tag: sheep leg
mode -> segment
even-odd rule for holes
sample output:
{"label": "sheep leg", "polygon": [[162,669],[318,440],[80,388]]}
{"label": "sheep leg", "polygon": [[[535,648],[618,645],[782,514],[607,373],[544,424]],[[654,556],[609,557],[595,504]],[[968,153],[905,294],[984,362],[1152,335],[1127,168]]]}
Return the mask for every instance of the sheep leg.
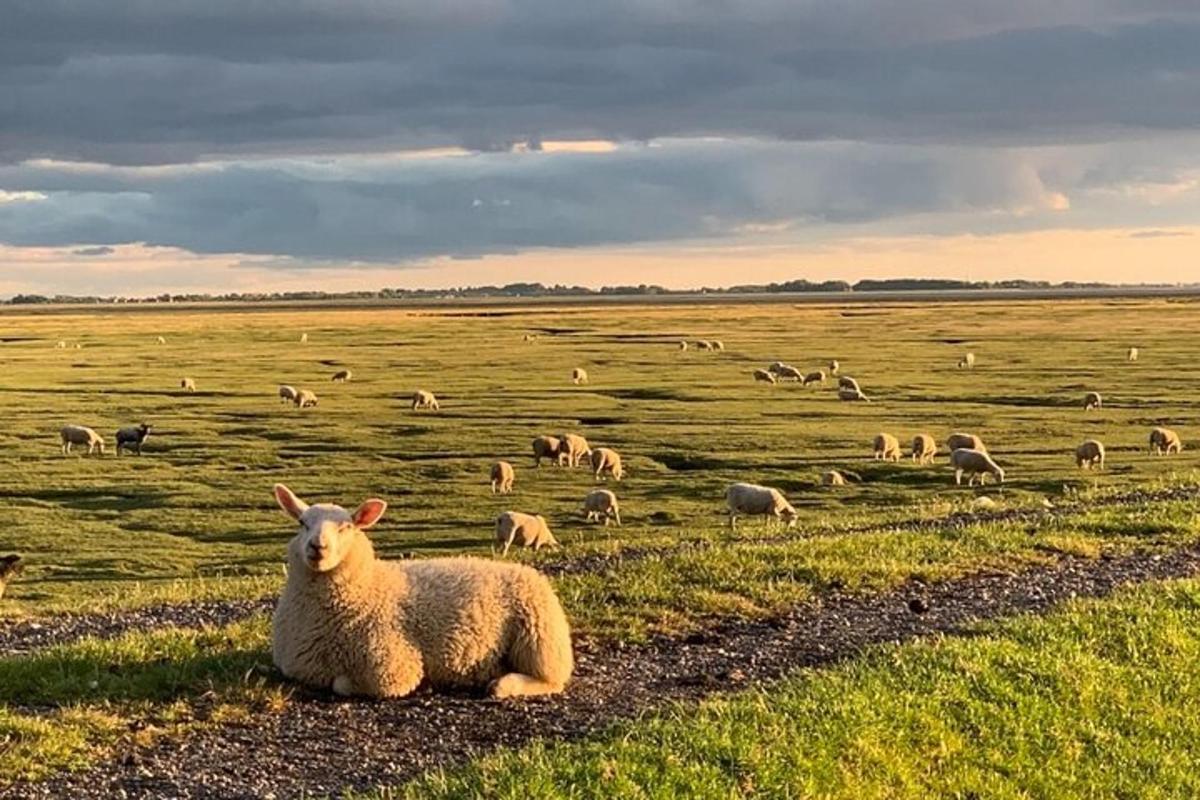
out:
{"label": "sheep leg", "polygon": [[961,486],[961,482],[963,474],[963,469],[956,469],[955,473],[955,477],[956,485]]}
{"label": "sheep leg", "polygon": [[517,672],[512,672],[502,676],[491,683],[488,690],[491,697],[498,699],[514,697],[525,697],[560,693],[564,689],[562,684],[543,680]]}
{"label": "sheep leg", "polygon": [[614,510],[613,514],[617,525],[619,527],[621,526],[621,522],[619,512]]}
{"label": "sheep leg", "polygon": [[497,483],[494,479],[491,483],[491,492],[494,496],[497,492]]}

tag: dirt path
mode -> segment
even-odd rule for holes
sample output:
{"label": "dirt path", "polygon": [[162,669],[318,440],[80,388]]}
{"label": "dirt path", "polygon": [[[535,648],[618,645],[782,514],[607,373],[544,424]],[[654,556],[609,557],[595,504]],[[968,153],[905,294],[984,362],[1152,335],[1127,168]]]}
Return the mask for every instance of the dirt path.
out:
{"label": "dirt path", "polygon": [[577,678],[564,696],[537,701],[499,703],[470,697],[421,694],[403,700],[377,703],[340,701],[321,696],[299,695],[281,713],[257,718],[252,724],[224,726],[179,739],[164,740],[146,750],[131,750],[88,771],[39,784],[20,784],[0,791],[2,798],[219,797],[241,798],[317,796],[405,781],[432,767],[452,765],[489,750],[519,746],[535,738],[572,739],[675,700],[690,701],[718,692],[774,680],[797,668],[830,664],[855,656],[869,645],[965,631],[974,622],[1022,613],[1040,613],[1069,598],[1104,596],[1123,584],[1200,574],[1199,542],[1173,551],[1140,553],[1090,560],[1066,555],[1053,564],[1020,571],[983,573],[928,586],[913,582],[895,591],[867,597],[835,595],[769,622],[731,622],[683,639],[661,639],[644,646],[621,648],[610,643],[580,642]]}

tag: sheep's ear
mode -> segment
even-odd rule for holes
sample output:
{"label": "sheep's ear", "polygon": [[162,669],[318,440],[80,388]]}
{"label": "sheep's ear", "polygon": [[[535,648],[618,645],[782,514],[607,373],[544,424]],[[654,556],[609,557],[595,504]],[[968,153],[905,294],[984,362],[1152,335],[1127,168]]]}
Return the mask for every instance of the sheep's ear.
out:
{"label": "sheep's ear", "polygon": [[387,502],[376,498],[372,498],[363,502],[353,514],[352,518],[355,525],[360,529],[366,529],[376,524],[383,515],[387,507]]}
{"label": "sheep's ear", "polygon": [[277,501],[281,508],[290,516],[295,520],[299,520],[301,516],[308,508],[308,504],[301,500],[284,484],[276,484],[274,487],[274,494]]}

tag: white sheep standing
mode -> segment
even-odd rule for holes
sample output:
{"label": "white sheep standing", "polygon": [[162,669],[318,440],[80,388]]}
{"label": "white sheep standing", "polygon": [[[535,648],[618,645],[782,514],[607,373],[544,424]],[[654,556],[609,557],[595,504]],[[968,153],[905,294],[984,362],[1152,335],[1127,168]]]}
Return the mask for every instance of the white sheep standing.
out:
{"label": "white sheep standing", "polygon": [[1075,454],[1076,463],[1079,468],[1090,469],[1094,466],[1104,470],[1105,460],[1105,447],[1099,440],[1089,439],[1080,444],[1076,449]]}
{"label": "white sheep standing", "polygon": [[830,375],[835,377],[839,375],[840,365],[838,360],[834,359],[829,362],[828,367]]}
{"label": "white sheep standing", "polygon": [[791,380],[799,382],[803,380],[804,376],[797,368],[786,364],[782,364],[775,373],[779,380]]}
{"label": "white sheep standing", "polygon": [[719,340],[715,340],[711,343],[714,350],[719,351],[724,351],[725,347],[723,341]]}
{"label": "white sheep standing", "polygon": [[65,425],[60,432],[62,454],[66,455],[71,453],[73,445],[88,446],[87,454],[91,455],[98,450],[99,455],[104,455],[105,441],[96,431],[89,427],[78,425]]}
{"label": "white sheep standing", "polygon": [[1173,452],[1178,453],[1182,451],[1182,443],[1178,434],[1173,430],[1163,427],[1158,427],[1153,429],[1150,435],[1150,450],[1157,455],[1169,454]]}
{"label": "white sheep standing", "polygon": [[64,339],[57,342],[56,349],[67,349],[67,343]]}
{"label": "white sheep standing", "polygon": [[382,500],[369,499],[352,513],[334,504],[305,504],[284,485],[275,486],[276,501],[301,528],[288,545],[287,581],[272,618],[273,661],[286,677],[345,696],[403,697],[423,683],[439,688],[486,687],[493,698],[561,693],[574,671],[569,623],[548,579],[529,567],[470,557],[424,559],[397,562],[378,559],[364,531],[378,522],[387,506]]}
{"label": "white sheep standing", "polygon": [[681,340],[678,344],[679,351],[684,352],[688,350],[688,342]]}
{"label": "white sheep standing", "polygon": [[844,475],[840,472],[836,470],[831,470],[824,472],[821,476],[821,485],[838,487],[846,485],[846,480]]}
{"label": "white sheep standing", "polygon": [[767,370],[761,369],[755,369],[753,372],[754,381],[759,382],[764,382],[774,385],[776,382],[776,378],[774,374]]}
{"label": "white sheep standing", "polygon": [[595,480],[601,481],[606,473],[612,476],[615,481],[621,481],[623,477],[623,470],[622,459],[618,452],[610,448],[600,447],[591,451],[590,458]]}
{"label": "white sheep standing", "polygon": [[180,388],[185,391],[191,393],[196,393],[196,384],[194,379],[190,377],[183,377],[180,382]]}
{"label": "white sheep standing", "polygon": [[532,443],[533,456],[535,461],[535,467],[540,468],[541,460],[544,458],[552,460],[552,462],[561,466],[562,441],[556,437],[543,435],[535,438]]}
{"label": "white sheep standing", "polygon": [[575,385],[588,384],[588,374],[586,370],[582,368],[577,367],[572,370],[572,383]]}
{"label": "white sheep standing", "polygon": [[434,411],[440,410],[439,402],[432,392],[425,390],[417,390],[412,396],[412,401],[411,406],[412,410],[428,409]]}
{"label": "white sheep standing", "polygon": [[937,452],[937,447],[936,442],[933,436],[927,433],[918,433],[913,437],[911,453],[912,460],[920,465],[928,464],[933,462]]}
{"label": "white sheep standing", "polygon": [[565,433],[559,436],[560,446],[558,457],[560,463],[570,467],[578,467],[585,457],[590,457],[592,450],[585,437],[579,434]]}
{"label": "white sheep standing", "polygon": [[968,369],[973,369],[976,362],[975,354],[972,352],[967,352],[960,360],[957,366],[961,369],[965,368]]}
{"label": "white sheep standing", "polygon": [[1137,347],[1130,347],[1127,352],[1127,360],[1130,362],[1134,362],[1138,361],[1139,355],[1139,351]]}
{"label": "white sheep standing", "polygon": [[278,390],[278,395],[280,402],[289,403],[295,403],[297,391],[293,386],[287,385],[279,385]]}
{"label": "white sheep standing", "polygon": [[875,436],[873,442],[873,458],[877,460],[882,460],[898,462],[901,458],[901,450],[899,440],[893,435],[889,433],[883,432]]}
{"label": "white sheep standing", "polygon": [[599,519],[603,519],[603,524],[607,526],[611,517],[620,527],[621,523],[618,499],[612,491],[604,489],[596,489],[586,495],[583,502],[583,510],[586,520],[590,522]]}
{"label": "white sheep standing", "polygon": [[298,389],[295,394],[294,403],[297,408],[303,409],[309,407],[316,407],[319,402],[317,395],[313,391],[306,389]]}
{"label": "white sheep standing", "polygon": [[511,463],[504,461],[496,461],[492,466],[490,472],[491,490],[493,494],[499,493],[504,494],[511,493],[515,477],[515,471]]}
{"label": "white sheep standing", "polygon": [[309,333],[305,332],[301,334],[299,341],[302,344],[306,344],[308,341],[308,334]]}
{"label": "white sheep standing", "polygon": [[1099,392],[1092,392],[1086,393],[1083,405],[1085,411],[1102,408],[1102,398]]}
{"label": "white sheep standing", "polygon": [[160,335],[156,337],[156,339],[157,344],[164,345],[166,344],[166,338]]}
{"label": "white sheep standing", "polygon": [[503,546],[502,555],[506,557],[513,543],[520,547],[531,547],[536,551],[544,547],[555,548],[559,546],[557,541],[552,534],[544,517],[513,511],[505,511],[497,517],[495,527],[495,539],[497,544]]}
{"label": "white sheep standing", "polygon": [[797,514],[793,507],[777,489],[754,484],[738,482],[727,487],[726,498],[730,528],[736,530],[736,519],[737,515],[754,516],[763,516],[765,521],[773,518],[786,522],[788,527],[794,525]]}
{"label": "white sheep standing", "polygon": [[955,483],[960,486],[964,474],[969,476],[969,485],[973,485],[978,477],[979,484],[984,484],[985,477],[989,474],[995,477],[1000,484],[1004,482],[1005,472],[985,451],[963,448],[951,451],[950,458],[951,465],[955,470]]}
{"label": "white sheep standing", "polygon": [[965,449],[978,450],[984,452],[988,451],[981,438],[973,434],[957,432],[951,434],[947,439],[947,449],[951,452],[957,449]]}
{"label": "white sheep standing", "polygon": [[826,373],[822,370],[816,370],[806,374],[803,379],[803,385],[807,386],[814,383],[824,383],[826,379]]}

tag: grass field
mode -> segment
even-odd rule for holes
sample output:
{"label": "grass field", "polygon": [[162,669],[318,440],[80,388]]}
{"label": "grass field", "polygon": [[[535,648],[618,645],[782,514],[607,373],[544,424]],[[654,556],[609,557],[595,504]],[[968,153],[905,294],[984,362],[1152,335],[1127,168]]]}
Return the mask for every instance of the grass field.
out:
{"label": "grass field", "polygon": [[[995,567],[1195,541],[1200,503],[1169,491],[1196,485],[1200,449],[1187,446],[1200,428],[1200,305],[1192,301],[1104,299],[1063,302],[914,303],[813,306],[758,305],[391,310],[260,309],[0,315],[0,391],[8,422],[0,434],[7,523],[0,532],[0,551],[24,554],[28,566],[0,601],[0,615],[19,619],[205,598],[261,596],[279,587],[284,546],[293,529],[270,497],[271,484],[285,481],[303,497],[352,505],[373,494],[391,507],[371,536],[386,557],[464,552],[490,556],[493,518],[507,508],[545,514],[564,548],[517,557],[550,568],[577,631],[602,640],[645,641],[654,634],[679,635],[729,617],[764,617],[832,590],[878,591],[915,577],[937,580]],[[219,629],[133,631],[109,643],[87,641],[0,659],[0,779],[46,774],[95,762],[132,727],[169,735],[286,704],[286,688],[256,667],[269,663],[266,625],[258,618]],[[594,481],[586,470],[532,469],[530,442],[536,434],[575,431],[623,453],[628,477],[618,485],[624,527],[585,524],[577,508]],[[1008,474],[1003,487],[955,487],[944,451],[932,467],[873,462],[870,441],[881,430],[907,440],[925,430],[941,442],[956,429],[979,433]],[[765,483],[783,489],[801,514],[791,532],[748,522],[732,534],[723,524],[724,488],[734,479]],[[840,403],[832,380],[821,387],[754,384],[750,370],[781,359],[807,372],[833,359],[861,383],[872,404]],[[94,426],[108,441],[110,454],[91,458],[59,453],[58,429],[66,422]],[[142,457],[112,457],[114,430],[143,420],[155,426]],[[1100,438],[1108,448],[1107,471],[1078,471],[1071,454],[1084,438]],[[1147,452],[1149,430],[1173,426],[1184,438],[1185,452],[1163,459]],[[516,493],[492,497],[487,469],[499,457],[517,465]],[[882,661],[832,677],[878,692],[889,674]],[[278,403],[280,382],[316,390],[321,406],[301,411]],[[407,400],[418,387],[438,393],[440,413],[412,412]],[[838,490],[817,486],[817,475],[830,467],[862,478]],[[678,351],[678,340],[722,339],[725,352]],[[960,794],[970,781],[923,782],[901,784]],[[807,679],[779,690],[788,703],[806,703]],[[1084,413],[1082,398],[1090,389],[1104,393],[1104,409]],[[996,500],[999,511],[970,516],[979,494]],[[987,653],[970,651],[984,672],[1006,666]],[[1136,592],[1121,603],[1157,608],[1161,601]],[[728,712],[724,720],[750,728],[764,721]],[[967,349],[979,359],[973,371],[955,368]],[[587,368],[590,384],[570,385],[575,366]],[[1007,756],[984,741],[981,763]],[[341,367],[354,370],[349,384],[328,380]],[[1140,501],[1135,493],[1166,492],[1163,502]],[[196,379],[195,395],[178,389],[184,375]],[[928,669],[954,671],[942,653]],[[1128,346],[1140,348],[1139,362],[1125,362]],[[897,761],[927,754],[896,750]]]}

